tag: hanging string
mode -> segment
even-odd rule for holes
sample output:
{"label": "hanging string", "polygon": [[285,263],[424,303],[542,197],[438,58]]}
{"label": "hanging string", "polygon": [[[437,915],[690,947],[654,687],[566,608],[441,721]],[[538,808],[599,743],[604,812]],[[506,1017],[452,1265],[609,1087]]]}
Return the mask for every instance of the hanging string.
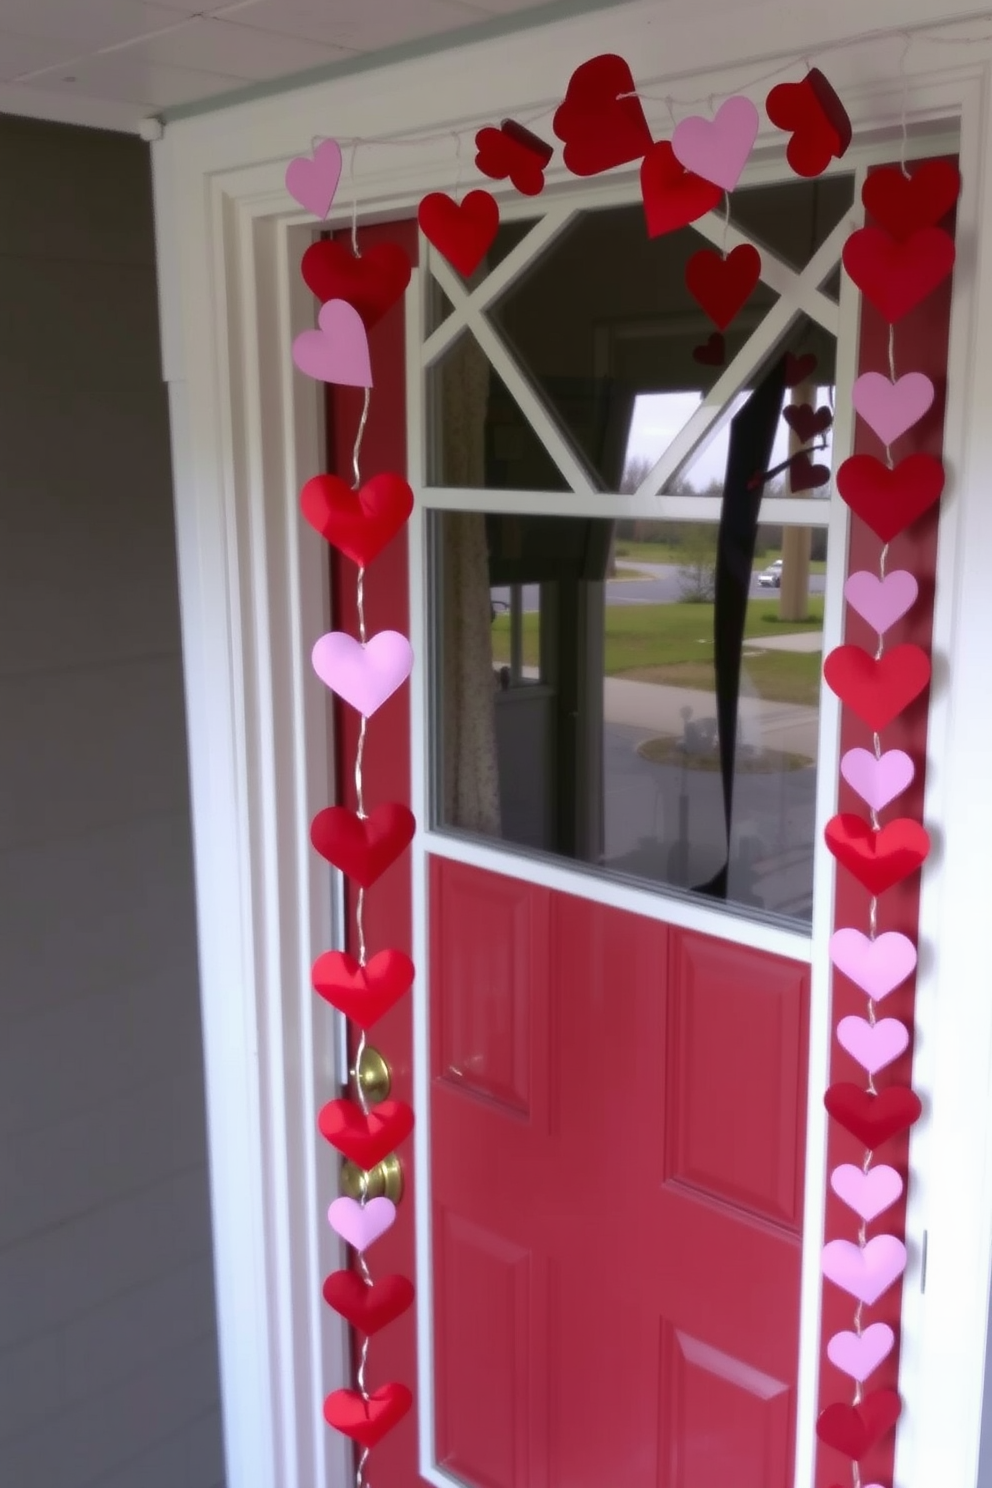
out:
{"label": "hanging string", "polygon": [[730,193],[725,191],[724,194],[724,216],[721,247],[721,255],[725,261],[727,257],[727,245],[730,226],[731,216]]}
{"label": "hanging string", "polygon": [[358,198],[356,168],[357,153],[362,141],[356,138],[352,143],[350,163],[350,177],[352,189],[352,209],[351,238],[353,255],[357,258],[362,257],[358,239]]}
{"label": "hanging string", "polygon": [[901,130],[901,144],[899,164],[904,177],[909,178],[910,174],[906,162],[908,143],[908,102],[909,80],[907,64],[908,55],[913,43],[913,37],[908,33],[903,33],[904,46],[900,57],[899,70],[902,81],[902,100],[900,126]]}

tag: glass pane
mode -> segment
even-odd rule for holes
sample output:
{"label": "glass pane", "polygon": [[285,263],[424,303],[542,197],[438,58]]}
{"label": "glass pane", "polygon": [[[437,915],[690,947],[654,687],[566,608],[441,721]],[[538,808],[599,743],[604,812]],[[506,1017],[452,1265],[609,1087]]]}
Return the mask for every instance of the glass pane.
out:
{"label": "glass pane", "polygon": [[[587,864],[593,870],[662,885],[757,913],[810,923],[826,531],[759,525],[747,535],[751,581],[739,595],[743,637],[736,647],[728,603],[728,537],[713,523],[632,522],[438,512],[435,517],[438,635],[435,822]],[[519,595],[517,639],[512,614],[513,594]],[[718,667],[716,626],[723,625]]]}
{"label": "glass pane", "polygon": [[[760,282],[721,338],[685,286],[685,263],[706,243],[694,227],[648,239],[641,205],[581,212],[486,312],[547,417],[599,490],[614,491],[627,485],[632,441],[645,417],[643,398],[665,399],[664,417],[656,416],[651,458],[656,461],[762,322],[777,296]],[[852,179],[840,176],[827,181],[786,183],[734,193],[731,220],[796,268],[803,266],[851,205]],[[483,427],[479,437],[486,450],[485,479],[455,480],[440,445],[436,445],[430,483],[484,485],[492,489],[564,490],[567,486],[521,409],[493,376],[488,404],[475,412]],[[817,356],[819,386],[833,383],[835,354],[831,336],[801,316],[786,335],[789,347],[802,344]],[[429,379],[430,408],[437,429],[460,419],[459,405],[464,399],[458,375],[445,377],[442,362]],[[533,222],[503,224],[487,260],[490,269],[529,233]],[[664,488],[676,492],[688,477],[681,469]],[[826,283],[831,294],[837,281],[832,269]]]}

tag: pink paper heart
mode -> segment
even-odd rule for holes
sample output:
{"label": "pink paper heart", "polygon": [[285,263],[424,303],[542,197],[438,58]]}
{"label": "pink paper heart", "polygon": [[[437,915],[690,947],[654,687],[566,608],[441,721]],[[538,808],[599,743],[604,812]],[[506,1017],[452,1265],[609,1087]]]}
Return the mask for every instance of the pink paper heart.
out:
{"label": "pink paper heart", "polygon": [[843,754],[840,768],[844,779],[874,811],[880,811],[907,788],[914,778],[915,768],[911,757],[903,751],[897,750],[884,751],[877,759],[872,751],[862,748],[855,748]]}
{"label": "pink paper heart", "polygon": [[821,1267],[824,1275],[845,1291],[867,1305],[873,1304],[903,1273],[907,1260],[906,1246],[893,1235],[880,1235],[871,1240],[863,1247],[846,1240],[833,1240],[824,1246],[821,1259]]}
{"label": "pink paper heart", "polygon": [[873,940],[855,928],[844,928],[835,932],[830,941],[830,957],[834,966],[852,981],[873,1000],[880,1001],[906,980],[916,968],[917,952],[912,942],[900,932],[885,932]]}
{"label": "pink paper heart", "polygon": [[834,1334],[827,1343],[827,1356],[836,1367],[856,1381],[864,1382],[886,1358],[894,1346],[895,1336],[892,1328],[883,1323],[873,1323],[864,1329],[860,1335],[852,1331],[844,1331]]}
{"label": "pink paper heart", "polygon": [[672,138],[672,150],[677,160],[687,169],[727,191],[732,191],[736,186],[755,142],[759,125],[758,110],[750,100],[742,96],[733,96],[723,103],[712,121],[700,116],[691,116],[678,123]]}
{"label": "pink paper heart", "polygon": [[921,419],[933,403],[935,392],[933,383],[926,375],[918,372],[907,373],[894,382],[879,372],[868,372],[859,376],[854,382],[852,395],[855,409],[886,446],[890,445]]}
{"label": "pink paper heart", "polygon": [[359,1253],[365,1251],[393,1225],[396,1215],[395,1203],[385,1197],[372,1198],[363,1205],[349,1197],[341,1197],[332,1202],[328,1210],[328,1220],[333,1230]]}
{"label": "pink paper heart", "polygon": [[408,639],[397,631],[384,630],[371,637],[365,645],[344,632],[328,632],[317,641],[312,652],[312,665],[321,681],[364,716],[371,716],[408,678],[412,669],[413,655]]}
{"label": "pink paper heart", "polygon": [[335,140],[325,140],[314,149],[312,157],[297,157],[290,162],[285,172],[285,185],[290,195],[311,214],[321,219],[325,218],[333,201],[340,178],[342,167],[342,151]]}
{"label": "pink paper heart", "polygon": [[849,1016],[841,1019],[837,1027],[837,1038],[842,1047],[871,1075],[890,1064],[904,1052],[909,1043],[909,1030],[898,1020],[886,1018],[872,1024],[867,1020],[858,1016]]}
{"label": "pink paper heart", "polygon": [[329,383],[367,388],[373,386],[367,333],[359,312],[344,300],[331,299],[322,306],[318,318],[319,329],[302,332],[293,342],[293,361],[300,371],[317,380]]}
{"label": "pink paper heart", "polygon": [[851,574],[844,586],[845,597],[853,609],[872,626],[877,633],[883,634],[911,608],[918,595],[918,583],[912,573],[904,570],[895,570],[882,577],[864,570]]}
{"label": "pink paper heart", "polygon": [[903,1191],[903,1181],[897,1170],[887,1165],[875,1166],[866,1171],[858,1165],[842,1164],[833,1170],[830,1179],[831,1186],[837,1196],[865,1222],[870,1222],[899,1199]]}

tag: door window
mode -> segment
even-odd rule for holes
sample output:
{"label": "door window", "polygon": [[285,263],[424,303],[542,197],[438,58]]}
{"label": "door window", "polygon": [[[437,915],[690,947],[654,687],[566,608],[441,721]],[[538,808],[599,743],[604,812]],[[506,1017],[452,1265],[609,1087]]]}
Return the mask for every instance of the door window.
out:
{"label": "door window", "polygon": [[[431,517],[436,724],[432,731],[433,827],[489,839],[756,914],[807,924],[811,920],[817,753],[837,329],[837,263],[853,193],[850,177],[736,192],[729,224],[718,217],[654,241],[647,239],[639,206],[572,212],[555,206],[544,219],[506,224],[485,271],[466,289],[442,262],[431,260],[446,311],[428,322],[427,505],[442,506]],[[700,245],[700,232],[717,245],[752,240],[762,253],[763,280],[722,339],[716,336],[684,287],[684,262]]]}

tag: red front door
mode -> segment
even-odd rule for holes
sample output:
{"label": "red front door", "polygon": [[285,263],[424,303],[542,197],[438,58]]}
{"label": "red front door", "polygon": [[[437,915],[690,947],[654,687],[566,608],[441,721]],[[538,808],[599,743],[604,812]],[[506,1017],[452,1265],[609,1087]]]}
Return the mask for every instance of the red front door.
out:
{"label": "red front door", "polygon": [[[371,1341],[369,1387],[400,1379],[414,1388],[415,1410],[374,1450],[368,1473],[376,1488],[416,1488],[423,1466],[478,1488],[789,1488],[794,1451],[807,1054],[808,967],[716,939],[434,854],[426,863],[429,954],[413,994],[375,1026],[372,1041],[391,1068],[393,1096],[413,1101],[413,1017],[427,1016],[430,1055],[430,1144],[430,1171],[415,1171],[410,1141],[400,1149],[406,1187],[396,1227],[371,1252],[372,1274],[417,1273],[414,1206],[421,1195],[432,1294]],[[362,456],[363,473],[403,468],[403,315],[398,307],[372,333],[376,389]],[[365,802],[410,799],[410,700],[400,693],[371,722],[365,758]],[[412,949],[409,857],[389,871],[366,897],[368,954],[387,946]],[[371,566],[366,581],[368,630],[409,627],[406,540],[401,537]],[[361,398],[337,389],[331,402],[332,446],[340,473],[348,473]],[[355,715],[338,709],[339,799],[354,805]],[[334,624],[354,629],[354,569],[334,560]],[[414,226],[365,229],[362,244],[399,237],[414,250]],[[433,1399],[433,1416],[420,1418],[421,1403]]]}
{"label": "red front door", "polygon": [[808,968],[594,903],[436,858],[430,864],[432,1092],[431,1119],[436,1438],[438,1464],[468,1483],[506,1488],[601,1488],[622,1483],[674,1488],[784,1488],[791,1481],[799,1336],[799,1272],[803,1192]]}

